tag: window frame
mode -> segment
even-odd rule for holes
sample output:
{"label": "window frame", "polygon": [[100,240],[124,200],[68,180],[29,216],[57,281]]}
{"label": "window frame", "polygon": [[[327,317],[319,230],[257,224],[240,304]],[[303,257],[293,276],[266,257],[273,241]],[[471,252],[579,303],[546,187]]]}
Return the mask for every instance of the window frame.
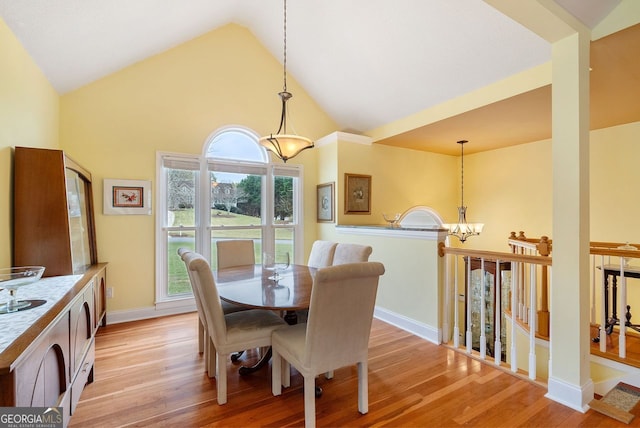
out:
{"label": "window frame", "polygon": [[[293,229],[294,236],[293,240],[294,250],[292,257],[292,263],[302,259],[304,255],[303,245],[304,241],[304,167],[298,164],[290,165],[271,162],[271,158],[263,147],[259,146],[266,162],[234,160],[226,158],[206,158],[209,148],[224,132],[242,132],[249,136],[258,144],[258,136],[249,130],[235,126],[222,128],[214,132],[206,139],[200,155],[169,152],[156,152],[156,159],[156,234],[155,256],[156,260],[156,279],[155,304],[157,310],[170,310],[193,305],[193,293],[186,293],[175,295],[169,295],[168,248],[168,232],[176,230],[195,230],[195,250],[209,260],[211,256],[211,232],[214,228],[210,220],[212,199],[209,174],[211,164],[232,166],[242,173],[243,169],[262,168],[265,172],[262,178],[261,207],[262,217],[260,226],[262,247],[263,251],[274,250],[276,229]],[[195,225],[181,228],[167,225],[168,200],[166,196],[168,183],[165,170],[166,160],[174,160],[194,167],[198,164],[194,205]],[[274,222],[274,179],[276,175],[293,177],[298,180],[293,190],[294,216],[291,224],[279,225]]]}

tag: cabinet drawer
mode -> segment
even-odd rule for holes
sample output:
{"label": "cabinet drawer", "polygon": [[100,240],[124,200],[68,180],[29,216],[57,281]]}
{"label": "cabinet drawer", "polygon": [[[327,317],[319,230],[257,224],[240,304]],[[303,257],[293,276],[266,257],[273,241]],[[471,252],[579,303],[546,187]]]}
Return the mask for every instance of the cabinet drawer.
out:
{"label": "cabinet drawer", "polygon": [[71,414],[73,414],[85,385],[89,382],[93,380],[93,374],[95,358],[95,342],[91,339],[91,343],[85,357],[80,364],[76,377],[71,386]]}

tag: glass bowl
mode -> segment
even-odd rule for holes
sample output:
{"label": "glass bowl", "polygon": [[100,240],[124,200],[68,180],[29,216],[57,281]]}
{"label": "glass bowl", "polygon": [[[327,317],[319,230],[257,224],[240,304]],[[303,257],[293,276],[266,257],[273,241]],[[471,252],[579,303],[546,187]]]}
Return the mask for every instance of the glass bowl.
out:
{"label": "glass bowl", "polygon": [[24,307],[29,306],[29,302],[21,302],[17,300],[16,295],[19,287],[38,281],[42,276],[45,270],[45,267],[39,266],[25,266],[19,267],[4,268],[0,269],[0,290],[6,289],[10,292],[11,299],[5,306],[5,312],[14,312]]}
{"label": "glass bowl", "polygon": [[390,214],[382,213],[384,220],[388,223],[390,227],[395,227],[400,218],[401,214],[399,213]]}

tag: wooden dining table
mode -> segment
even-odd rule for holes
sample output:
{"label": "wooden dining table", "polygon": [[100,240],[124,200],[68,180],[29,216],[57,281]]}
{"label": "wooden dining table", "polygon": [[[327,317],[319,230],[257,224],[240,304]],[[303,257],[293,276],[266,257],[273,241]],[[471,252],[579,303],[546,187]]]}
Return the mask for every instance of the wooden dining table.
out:
{"label": "wooden dining table", "polygon": [[275,273],[265,269],[260,265],[239,266],[221,269],[213,272],[216,285],[221,299],[230,303],[250,308],[285,311],[284,320],[290,324],[297,324],[296,310],[308,309],[310,300],[314,276],[317,269],[309,266],[293,264],[281,273],[278,281],[269,278]]}
{"label": "wooden dining table", "polygon": [[[214,279],[221,299],[228,302],[249,308],[285,311],[284,320],[291,325],[298,323],[296,311],[309,308],[314,276],[318,269],[310,266],[293,264],[279,274],[281,278],[277,280],[270,279],[275,272],[264,269],[262,265],[252,265],[231,267],[213,271]],[[251,373],[263,367],[271,359],[271,346],[264,355],[254,366],[243,366],[238,370],[241,375]],[[315,394],[317,398],[322,396],[322,388],[315,386]]]}

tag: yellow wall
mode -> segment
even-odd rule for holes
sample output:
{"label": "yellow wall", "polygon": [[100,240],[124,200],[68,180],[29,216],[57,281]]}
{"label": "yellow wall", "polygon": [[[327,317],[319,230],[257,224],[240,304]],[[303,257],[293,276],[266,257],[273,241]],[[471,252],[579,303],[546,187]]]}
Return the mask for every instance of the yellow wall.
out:
{"label": "yellow wall", "polygon": [[[154,236],[155,216],[102,216],[102,180],[106,178],[156,180],[156,151],[201,154],[206,138],[219,127],[235,124],[250,128],[261,135],[276,131],[279,123],[280,103],[277,93],[282,88],[282,66],[245,28],[230,24],[156,56],[152,57],[61,97],[60,141],[62,146],[74,159],[92,172],[95,182],[96,220],[99,261],[109,262],[109,286],[114,288],[114,298],[108,301],[110,311],[153,307],[155,294],[155,245]],[[287,84],[294,97],[290,103],[296,131],[315,139],[334,131],[337,126],[297,84],[290,74]],[[316,235],[315,201],[317,166],[316,153],[312,150],[304,152],[289,162],[304,164],[305,241],[312,242]]]}
{"label": "yellow wall", "polygon": [[51,148],[58,148],[58,119],[59,97],[42,73],[1,18],[0,20],[0,194],[0,268],[11,266],[12,206],[12,172],[13,146],[33,146]]}
{"label": "yellow wall", "polygon": [[[412,150],[400,149],[389,146],[338,142],[338,171],[337,184],[338,188],[337,209],[339,224],[384,224],[382,213],[403,212],[409,208],[418,205],[425,205],[434,209],[444,218],[452,218],[456,215],[456,157]],[[371,175],[371,215],[344,214],[344,173]]]}
{"label": "yellow wall", "polygon": [[[524,230],[529,237],[552,236],[552,186],[551,141],[546,140],[498,150],[465,156],[465,203],[468,207],[468,221],[485,222],[485,228],[481,236],[470,238],[464,245],[469,248],[480,248],[501,251],[508,251],[506,240],[510,232]],[[590,191],[591,241],[640,242],[640,228],[635,227],[637,217],[640,212],[640,199],[633,197],[640,182],[640,169],[636,165],[640,155],[640,146],[637,141],[640,130],[640,122],[593,131],[590,134]]]}

